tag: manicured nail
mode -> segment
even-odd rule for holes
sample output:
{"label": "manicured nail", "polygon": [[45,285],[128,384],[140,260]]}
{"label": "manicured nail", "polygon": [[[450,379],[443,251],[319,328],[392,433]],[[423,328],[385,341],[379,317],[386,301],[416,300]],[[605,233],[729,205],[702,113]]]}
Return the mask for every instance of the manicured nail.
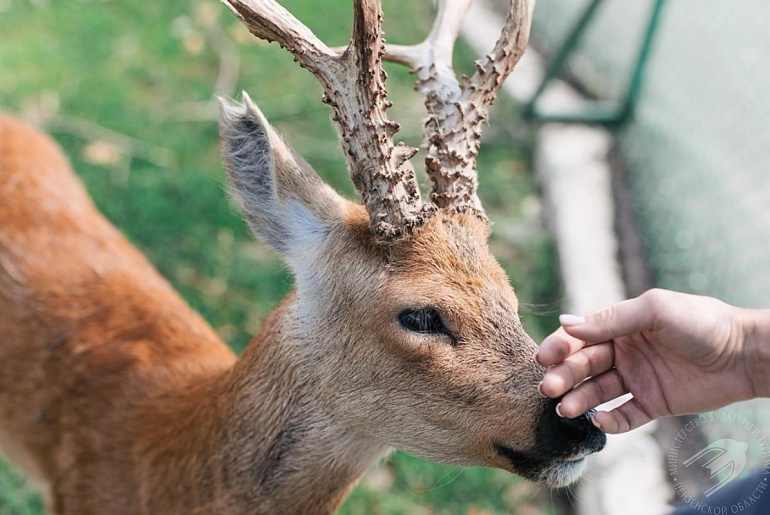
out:
{"label": "manicured nail", "polygon": [[535,353],[533,357],[535,362],[542,365],[541,361],[540,360],[538,355],[539,353],[539,351]]}
{"label": "manicured nail", "polygon": [[569,327],[573,327],[581,325],[585,323],[586,321],[585,317],[568,314],[563,314],[559,316],[559,321],[562,326]]}
{"label": "manicured nail", "polygon": [[560,407],[561,409],[561,403],[558,403],[556,407],[556,412],[559,417],[564,417],[564,416],[561,412]]}
{"label": "manicured nail", "polygon": [[538,386],[538,392],[542,397],[546,397],[547,399],[547,395],[544,394],[542,390],[543,381],[541,381]]}

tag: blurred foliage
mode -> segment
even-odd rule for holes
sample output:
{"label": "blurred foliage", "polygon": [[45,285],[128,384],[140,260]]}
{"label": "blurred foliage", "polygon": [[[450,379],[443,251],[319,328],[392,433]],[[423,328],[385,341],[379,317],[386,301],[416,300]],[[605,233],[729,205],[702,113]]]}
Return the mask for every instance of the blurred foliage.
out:
{"label": "blurred foliage", "polygon": [[16,471],[12,469],[4,462],[0,461],[0,514],[5,515],[33,515],[44,513],[43,504],[41,498],[37,495],[24,487],[24,478]]}
{"label": "blurred foliage", "polygon": [[[0,106],[44,126],[62,145],[101,210],[142,249],[170,281],[237,351],[243,349],[265,315],[291,287],[292,277],[272,252],[252,238],[225,195],[217,138],[215,94],[234,96],[245,88],[294,147],[298,148],[324,179],[348,196],[353,191],[317,82],[277,46],[255,40],[218,1],[178,2],[99,0],[0,0]],[[536,188],[527,170],[531,145],[527,131],[516,127],[516,107],[500,98],[491,115],[479,161],[480,194],[495,225],[491,243],[521,297],[524,325],[537,340],[555,326],[560,292],[553,247],[540,222]],[[533,487],[504,472],[486,469],[462,469],[426,462],[398,453],[367,476],[340,511],[346,513],[499,513],[532,510]],[[351,17],[349,0],[284,0],[283,4],[331,46],[346,43]],[[410,144],[418,146],[424,109],[407,70],[388,65],[390,98],[396,101],[389,115],[403,125],[399,136]],[[407,0],[385,1],[385,30],[390,43],[416,43],[429,31],[433,3]],[[0,514],[42,514],[41,500],[23,489],[21,477],[0,463]],[[474,57],[461,45],[457,52],[457,69],[472,71]]]}

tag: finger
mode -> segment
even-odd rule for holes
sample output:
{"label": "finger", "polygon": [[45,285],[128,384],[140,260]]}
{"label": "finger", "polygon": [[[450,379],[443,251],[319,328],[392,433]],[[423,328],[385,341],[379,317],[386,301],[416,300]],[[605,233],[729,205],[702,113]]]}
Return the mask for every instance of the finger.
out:
{"label": "finger", "polygon": [[560,415],[570,418],[574,418],[601,404],[614,399],[628,393],[624,386],[618,373],[616,370],[610,370],[578,385],[576,388],[565,395],[560,402],[558,407]]}
{"label": "finger", "polygon": [[565,358],[562,362],[554,366],[546,372],[540,387],[540,392],[549,397],[557,397],[564,394],[589,377],[601,374],[612,368],[614,361],[614,350],[610,342],[581,349]]}
{"label": "finger", "polygon": [[639,427],[651,421],[652,419],[639,404],[636,399],[632,399],[610,411],[602,411],[598,412],[594,415],[592,420],[595,425],[604,432],[614,434],[623,433]]}
{"label": "finger", "polygon": [[650,301],[650,296],[642,295],[642,296],[615,304],[586,316],[582,322],[578,317],[570,317],[571,324],[564,325],[565,332],[583,341],[587,344],[609,341],[619,337],[633,334],[652,328],[655,312]]}
{"label": "finger", "polygon": [[561,327],[543,340],[536,354],[535,358],[538,363],[548,366],[551,366],[561,362],[568,356],[573,354],[585,346],[582,341],[566,333],[563,327]]}

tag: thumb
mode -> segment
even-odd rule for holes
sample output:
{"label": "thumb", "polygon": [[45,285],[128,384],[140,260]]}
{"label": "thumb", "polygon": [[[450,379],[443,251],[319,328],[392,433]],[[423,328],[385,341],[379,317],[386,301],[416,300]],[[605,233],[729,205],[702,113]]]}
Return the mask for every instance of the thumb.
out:
{"label": "thumb", "polygon": [[595,312],[585,317],[577,317],[570,315],[562,315],[560,319],[565,331],[569,334],[584,341],[589,345],[608,341],[618,337],[634,334],[652,328],[654,317],[654,312],[644,295],[636,298],[621,302]]}

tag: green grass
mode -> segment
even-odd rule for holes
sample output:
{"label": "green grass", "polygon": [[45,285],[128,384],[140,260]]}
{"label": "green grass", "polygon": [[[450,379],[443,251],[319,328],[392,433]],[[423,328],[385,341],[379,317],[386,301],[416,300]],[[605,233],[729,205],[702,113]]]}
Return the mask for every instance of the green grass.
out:
{"label": "green grass", "polygon": [[[243,349],[265,315],[291,287],[292,278],[274,254],[252,238],[224,194],[212,97],[223,56],[240,58],[240,68],[224,67],[233,79],[222,93],[231,97],[246,88],[272,121],[331,185],[349,196],[353,192],[317,81],[277,46],[255,41],[218,1],[184,2],[85,0],[58,1],[0,0],[0,108],[38,120],[61,143],[101,210],[143,250],[167,278],[237,351]],[[509,128],[518,123],[515,106],[500,99],[492,113],[479,161],[481,197],[495,225],[491,243],[522,299],[525,326],[537,340],[556,325],[559,291],[553,246],[530,214],[538,193],[528,171],[530,142],[513,140]],[[486,469],[461,469],[430,463],[397,453],[363,481],[340,511],[344,513],[506,513],[533,503],[531,487],[508,473]],[[345,43],[350,25],[349,0],[291,0],[283,3],[331,45]],[[400,135],[408,144],[419,145],[423,101],[411,89],[412,79],[403,69],[388,66],[390,97],[397,103],[389,115],[403,124]],[[430,22],[430,2],[385,1],[387,40],[397,43],[416,42],[426,33]],[[40,499],[24,489],[22,477],[0,462],[0,514],[42,514]],[[460,47],[457,66],[471,71],[472,58]]]}

